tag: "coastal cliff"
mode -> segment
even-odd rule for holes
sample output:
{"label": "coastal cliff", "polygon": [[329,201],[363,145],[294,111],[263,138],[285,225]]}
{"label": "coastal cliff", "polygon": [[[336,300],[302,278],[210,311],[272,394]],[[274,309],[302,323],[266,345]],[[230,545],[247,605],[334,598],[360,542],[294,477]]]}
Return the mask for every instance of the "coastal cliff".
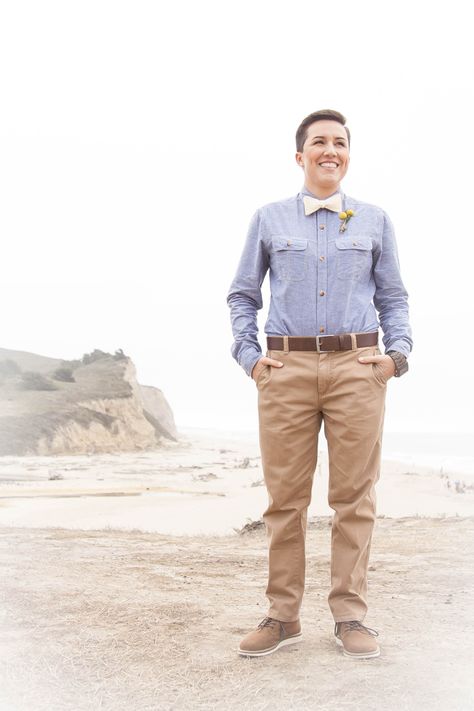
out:
{"label": "coastal cliff", "polygon": [[162,438],[176,440],[177,434],[172,411],[162,391],[155,387],[141,385],[137,382],[136,369],[131,359],[120,350],[113,355],[96,350],[78,360],[61,360],[21,351],[0,349],[0,455],[34,455],[81,454],[132,451],[158,448]]}

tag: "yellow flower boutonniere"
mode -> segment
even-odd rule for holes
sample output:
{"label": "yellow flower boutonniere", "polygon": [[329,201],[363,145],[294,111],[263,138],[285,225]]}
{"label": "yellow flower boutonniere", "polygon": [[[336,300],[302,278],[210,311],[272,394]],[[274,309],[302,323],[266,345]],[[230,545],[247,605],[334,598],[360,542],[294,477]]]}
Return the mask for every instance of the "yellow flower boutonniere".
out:
{"label": "yellow flower boutonniere", "polygon": [[342,222],[341,223],[340,227],[339,232],[342,233],[346,230],[348,221],[355,215],[354,211],[350,209],[347,210],[339,213],[339,217]]}

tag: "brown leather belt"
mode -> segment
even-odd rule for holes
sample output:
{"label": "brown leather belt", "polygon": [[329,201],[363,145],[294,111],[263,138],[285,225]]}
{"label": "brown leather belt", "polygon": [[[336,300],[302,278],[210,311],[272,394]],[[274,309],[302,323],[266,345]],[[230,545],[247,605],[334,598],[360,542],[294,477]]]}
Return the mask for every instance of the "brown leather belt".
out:
{"label": "brown leather belt", "polygon": [[[370,346],[378,344],[378,332],[353,333],[355,343],[353,347],[351,333],[321,336],[288,336],[288,350],[293,351],[315,351],[319,352],[349,350],[355,348]],[[271,350],[285,351],[284,336],[267,336],[267,348]]]}

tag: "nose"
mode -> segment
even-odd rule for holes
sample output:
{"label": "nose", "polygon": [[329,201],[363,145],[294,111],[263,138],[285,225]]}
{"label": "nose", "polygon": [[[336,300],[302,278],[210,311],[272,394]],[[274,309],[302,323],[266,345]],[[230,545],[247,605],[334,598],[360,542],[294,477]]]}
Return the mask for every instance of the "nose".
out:
{"label": "nose", "polygon": [[337,155],[336,149],[335,148],[333,144],[328,144],[325,149],[324,153],[330,155]]}

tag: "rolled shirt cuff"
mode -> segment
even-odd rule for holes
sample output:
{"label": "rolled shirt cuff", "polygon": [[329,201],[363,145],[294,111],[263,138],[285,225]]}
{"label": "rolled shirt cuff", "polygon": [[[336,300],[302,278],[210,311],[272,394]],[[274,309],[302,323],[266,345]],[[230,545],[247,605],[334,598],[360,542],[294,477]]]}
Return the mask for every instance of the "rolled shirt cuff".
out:
{"label": "rolled shirt cuff", "polygon": [[408,359],[409,356],[411,351],[410,350],[405,343],[401,342],[396,342],[385,349],[385,353],[386,355],[388,351],[396,351],[402,354],[403,355]]}
{"label": "rolled shirt cuff", "polygon": [[253,349],[245,353],[245,354],[241,359],[240,364],[243,368],[249,377],[251,377],[252,370],[256,363],[262,358],[264,354]]}

